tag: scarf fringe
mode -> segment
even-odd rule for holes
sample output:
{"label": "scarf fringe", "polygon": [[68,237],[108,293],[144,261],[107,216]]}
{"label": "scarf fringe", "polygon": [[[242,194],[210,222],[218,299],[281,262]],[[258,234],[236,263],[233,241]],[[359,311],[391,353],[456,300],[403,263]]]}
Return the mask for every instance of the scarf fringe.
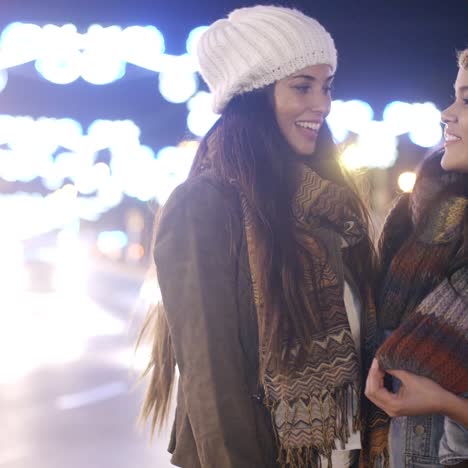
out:
{"label": "scarf fringe", "polygon": [[[389,468],[389,461],[388,428],[388,416],[382,411],[372,411],[367,418],[367,424],[362,433],[361,439],[363,444],[360,454],[359,463],[359,468]],[[367,407],[368,411],[371,408]]]}
{"label": "scarf fringe", "polygon": [[362,456],[360,459],[359,468],[390,468],[390,460],[388,446],[387,446],[380,451],[370,454],[368,462]]}
{"label": "scarf fringe", "polygon": [[[282,468],[323,468],[322,458],[318,451],[312,448],[300,448],[294,449],[282,450],[279,457],[278,462]],[[369,459],[368,463],[361,458],[359,464],[359,468],[390,468],[388,447],[384,449],[384,450],[378,453],[374,453]],[[328,468],[332,468],[331,453],[326,459]]]}
{"label": "scarf fringe", "polygon": [[[328,468],[332,468],[331,454],[337,447],[337,441],[342,449],[349,439],[351,431],[362,431],[360,387],[353,383],[348,383],[343,386],[325,389],[302,396],[294,401],[288,401],[284,399],[273,401],[266,396],[265,403],[270,412],[278,448],[278,462],[282,468],[322,468],[322,457],[328,461]],[[301,428],[295,428],[298,418],[307,421],[309,434],[301,433]],[[306,414],[298,415],[297,411],[298,407],[297,402],[300,398],[307,409]],[[307,441],[302,440],[302,447],[294,446],[294,442],[289,443],[293,431],[295,440],[310,437]],[[277,418],[285,420],[284,429],[278,429]],[[287,408],[285,414],[279,414],[280,408]],[[318,436],[314,441],[314,435]]]}
{"label": "scarf fringe", "polygon": [[[281,450],[278,461],[281,467],[288,468],[322,468],[322,460],[320,455],[316,449],[312,448],[308,448],[304,447],[302,448],[292,448],[285,450]],[[331,455],[329,459],[329,467],[331,462]]]}

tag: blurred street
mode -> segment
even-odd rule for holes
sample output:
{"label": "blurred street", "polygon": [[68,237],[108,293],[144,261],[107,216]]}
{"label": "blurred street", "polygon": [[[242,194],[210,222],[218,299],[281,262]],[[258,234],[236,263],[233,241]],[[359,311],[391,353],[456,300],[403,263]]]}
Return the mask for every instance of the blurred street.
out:
{"label": "blurred street", "polygon": [[0,411],[2,422],[0,429],[0,468],[21,468],[165,468],[170,466],[166,449],[168,436],[164,434],[150,445],[147,431],[141,432],[135,427],[143,390],[141,385],[136,388],[137,377],[143,365],[144,357],[134,354],[133,347],[136,330],[142,319],[143,307],[135,307],[144,273],[119,269],[105,265],[89,267],[85,291],[57,290],[46,292],[27,291],[8,300],[8,292],[3,298],[0,317]]}

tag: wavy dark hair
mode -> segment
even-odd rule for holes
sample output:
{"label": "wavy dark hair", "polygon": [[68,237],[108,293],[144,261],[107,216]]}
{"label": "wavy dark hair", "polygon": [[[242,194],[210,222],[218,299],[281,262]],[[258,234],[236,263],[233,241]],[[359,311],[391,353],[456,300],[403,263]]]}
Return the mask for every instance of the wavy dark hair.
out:
{"label": "wavy dark hair", "polygon": [[[265,267],[266,283],[270,292],[269,306],[283,313],[274,313],[274,318],[264,329],[258,328],[272,356],[280,356],[284,342],[290,343],[292,337],[307,342],[319,325],[317,321],[302,312],[307,309],[301,289],[301,269],[297,254],[291,207],[294,190],[291,161],[301,157],[294,152],[283,136],[276,120],[271,86],[234,97],[227,106],[219,120],[201,142],[188,177],[196,177],[202,172],[208,150],[213,172],[224,181],[234,180],[246,197],[258,219],[263,241],[269,254]],[[175,357],[171,346],[169,332],[163,309],[150,311],[142,333],[148,332],[152,335],[153,349],[150,363],[145,373],[151,376],[142,410],[142,420],[152,419],[152,429],[161,425],[167,413],[175,372]],[[349,188],[354,195],[348,199],[349,206],[363,222],[369,228],[369,214],[353,183],[340,167],[337,148],[328,127],[325,123],[319,132],[316,149],[312,157],[303,160],[322,177]],[[372,241],[368,231],[367,237],[357,245],[349,249],[344,260],[357,282],[363,298],[367,295],[370,278],[374,278],[375,259]]]}

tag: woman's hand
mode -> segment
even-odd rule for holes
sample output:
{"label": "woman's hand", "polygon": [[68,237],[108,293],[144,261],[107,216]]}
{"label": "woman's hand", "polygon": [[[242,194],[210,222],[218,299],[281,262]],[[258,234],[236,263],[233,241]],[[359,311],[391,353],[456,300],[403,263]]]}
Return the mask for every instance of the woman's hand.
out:
{"label": "woman's hand", "polygon": [[387,373],[397,378],[402,382],[398,393],[392,393],[384,387],[384,378],[385,372],[380,369],[378,362],[375,358],[370,369],[366,384],[365,394],[371,401],[382,409],[391,417],[400,416],[420,415],[444,412],[444,400],[450,399],[455,396],[444,389],[439,385],[430,379],[402,370],[388,370]]}

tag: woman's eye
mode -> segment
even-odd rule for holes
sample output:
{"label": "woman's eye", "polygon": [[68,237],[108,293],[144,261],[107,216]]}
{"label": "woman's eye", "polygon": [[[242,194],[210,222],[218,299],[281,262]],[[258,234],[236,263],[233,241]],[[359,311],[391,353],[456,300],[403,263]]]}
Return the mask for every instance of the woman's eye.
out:
{"label": "woman's eye", "polygon": [[299,92],[304,94],[307,93],[310,88],[310,86],[304,85],[298,85],[293,87]]}
{"label": "woman's eye", "polygon": [[463,96],[459,95],[459,96],[454,95],[452,101],[453,103],[458,102],[462,103],[464,105],[468,105],[468,96]]}

